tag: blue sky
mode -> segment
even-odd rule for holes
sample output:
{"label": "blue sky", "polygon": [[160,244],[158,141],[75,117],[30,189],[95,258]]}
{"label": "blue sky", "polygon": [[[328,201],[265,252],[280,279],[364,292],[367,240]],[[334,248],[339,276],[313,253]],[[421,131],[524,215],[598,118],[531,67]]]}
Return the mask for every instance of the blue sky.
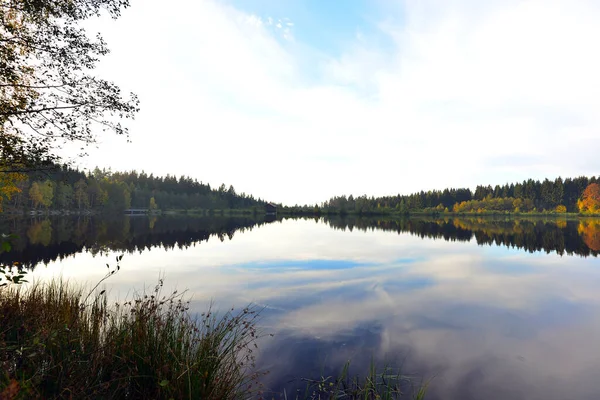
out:
{"label": "blue sky", "polygon": [[311,0],[303,1],[299,0],[285,1],[261,0],[237,0],[230,3],[240,10],[250,14],[254,14],[266,20],[271,17],[274,22],[283,21],[292,23],[293,36],[297,41],[308,45],[327,54],[334,55],[339,54],[340,47],[349,42],[359,31],[372,30],[370,19],[377,10],[373,6],[378,4],[374,1],[350,0],[342,2]]}
{"label": "blue sky", "polygon": [[143,170],[157,174],[187,174],[214,185],[233,184],[237,189],[272,201],[288,203],[316,203],[338,194],[379,195],[485,184],[498,184],[532,178],[599,174],[600,110],[600,53],[593,51],[600,37],[600,3],[592,0],[488,0],[385,0],[371,1],[178,0],[167,7],[157,0],[135,0],[118,21],[100,20],[89,23],[90,32],[101,31],[113,52],[101,62],[98,73],[119,83],[124,90],[139,93],[142,111],[130,126],[132,143],[103,133],[100,145],[82,165]]}

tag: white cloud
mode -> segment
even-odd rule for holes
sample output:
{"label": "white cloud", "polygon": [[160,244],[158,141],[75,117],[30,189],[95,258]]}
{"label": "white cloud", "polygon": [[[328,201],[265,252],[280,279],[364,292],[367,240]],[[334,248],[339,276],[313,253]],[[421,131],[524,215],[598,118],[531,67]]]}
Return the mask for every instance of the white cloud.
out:
{"label": "white cloud", "polygon": [[[543,1],[475,2],[405,1],[400,11],[389,8],[374,34],[356,34],[340,56],[320,54],[291,34],[289,20],[264,19],[209,0],[180,3],[179,8],[162,6],[156,1],[136,1],[120,21],[102,26],[113,52],[101,69],[128,89],[140,93],[142,111],[131,129],[134,143],[130,146],[111,138],[87,163],[167,173],[188,174],[215,184],[225,181],[244,191],[276,201],[296,203],[321,201],[334,194],[353,193],[385,194],[451,186],[501,183],[516,179],[598,173],[600,162],[593,149],[600,147],[600,99],[600,54],[594,50],[600,35],[600,6],[592,1]],[[403,23],[394,22],[394,15],[403,16]],[[282,26],[277,34],[268,26]],[[379,45],[381,39],[392,44]]]}

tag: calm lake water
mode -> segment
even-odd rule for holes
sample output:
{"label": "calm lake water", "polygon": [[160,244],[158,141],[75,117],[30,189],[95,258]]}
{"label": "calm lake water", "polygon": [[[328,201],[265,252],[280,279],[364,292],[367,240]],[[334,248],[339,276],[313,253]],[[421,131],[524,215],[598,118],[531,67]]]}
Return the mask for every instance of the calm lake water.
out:
{"label": "calm lake water", "polygon": [[258,357],[259,367],[271,370],[264,383],[276,391],[299,384],[297,378],[334,373],[349,358],[358,372],[373,359],[378,363],[402,364],[403,373],[432,380],[427,399],[596,399],[600,397],[600,221],[495,220],[471,219],[379,221],[375,219],[304,219],[277,221],[254,220],[250,218],[118,217],[109,219],[66,218],[1,221],[1,229],[19,234],[13,252],[0,255],[3,262],[22,261],[32,270],[29,279],[46,279],[60,275],[79,282],[96,283],[106,272],[106,264],[115,265],[115,255],[124,254],[120,272],[105,283],[112,297],[123,298],[134,291],[152,287],[162,275],[168,289],[187,289],[195,310],[201,311],[213,300],[219,308],[242,307],[251,302],[264,306],[262,325],[266,332],[276,334],[261,341]]}

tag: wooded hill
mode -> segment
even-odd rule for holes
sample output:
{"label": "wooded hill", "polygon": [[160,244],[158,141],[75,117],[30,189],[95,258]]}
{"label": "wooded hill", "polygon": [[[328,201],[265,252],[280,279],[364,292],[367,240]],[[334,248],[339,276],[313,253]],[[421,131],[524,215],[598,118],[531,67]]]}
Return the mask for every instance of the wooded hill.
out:
{"label": "wooded hill", "polygon": [[189,177],[177,177],[170,175],[162,177],[135,171],[127,172],[113,172],[96,168],[92,173],[86,173],[63,166],[55,169],[27,174],[25,179],[16,183],[19,190],[3,203],[4,211],[25,210],[70,210],[121,211],[129,208],[152,209],[198,209],[209,210],[262,208],[266,202],[243,193],[238,194],[232,186],[227,187],[223,184],[217,189]]}
{"label": "wooded hill", "polygon": [[[600,212],[600,188],[597,177],[583,177],[539,181],[531,179],[519,183],[491,186],[477,186],[474,192],[468,188],[448,188],[443,190],[423,191],[407,195],[375,197],[359,196],[340,196],[334,197],[320,205],[288,208],[289,212],[307,212],[373,214],[421,212],[556,212],[576,212],[595,213]],[[584,192],[588,193],[585,197]]]}

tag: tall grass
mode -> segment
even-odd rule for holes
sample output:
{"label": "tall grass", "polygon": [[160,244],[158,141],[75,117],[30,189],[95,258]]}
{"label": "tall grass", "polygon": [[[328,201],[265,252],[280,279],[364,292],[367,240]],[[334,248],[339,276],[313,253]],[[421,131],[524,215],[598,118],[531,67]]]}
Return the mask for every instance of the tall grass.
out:
{"label": "tall grass", "polygon": [[12,286],[0,289],[0,399],[34,398],[171,399],[235,399],[251,397],[259,385],[259,375],[255,370],[253,353],[259,333],[256,325],[258,314],[256,309],[249,307],[239,312],[232,310],[218,316],[210,310],[195,319],[189,312],[189,302],[175,292],[168,295],[162,295],[163,281],[159,281],[153,292],[136,295],[129,301],[109,305],[107,298],[103,293],[88,298],[84,290],[60,280],[43,284],[39,283],[26,288]]}

